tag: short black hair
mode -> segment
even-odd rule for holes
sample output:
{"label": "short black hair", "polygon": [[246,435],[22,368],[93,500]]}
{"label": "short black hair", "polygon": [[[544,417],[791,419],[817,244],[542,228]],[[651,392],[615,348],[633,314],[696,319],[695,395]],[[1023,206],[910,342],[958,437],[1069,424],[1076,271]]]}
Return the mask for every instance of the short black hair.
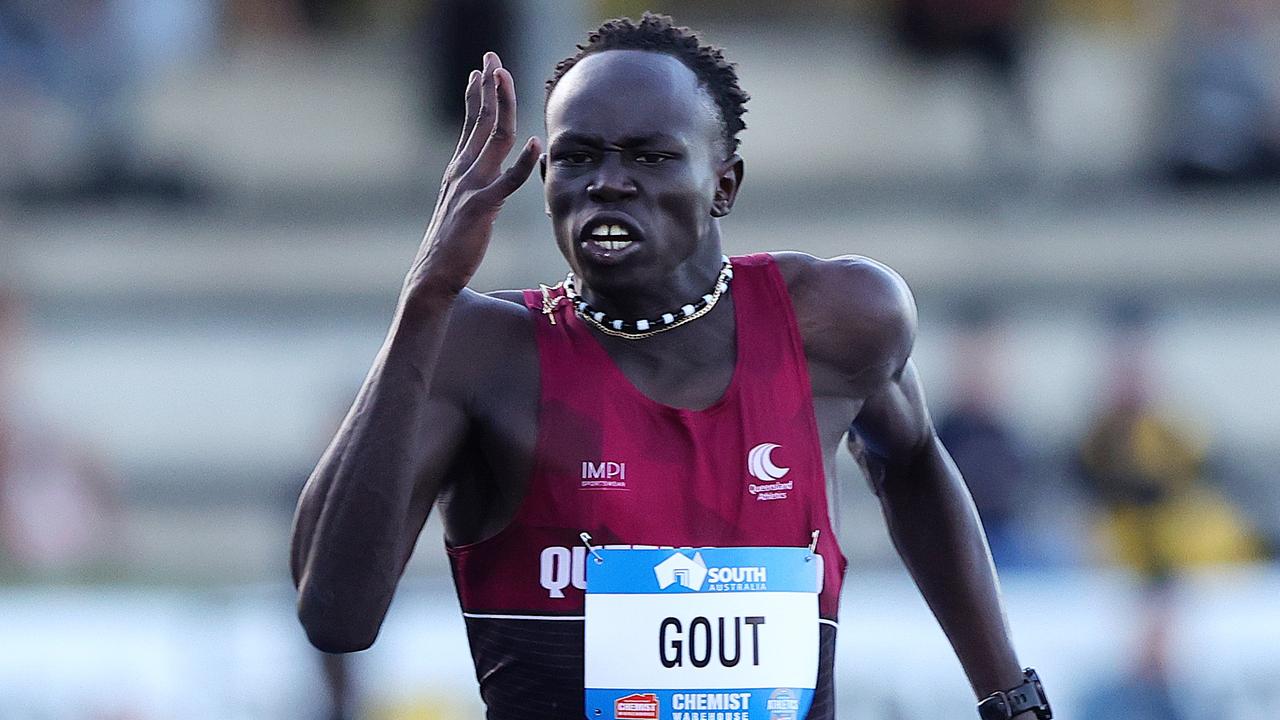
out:
{"label": "short black hair", "polygon": [[747,126],[741,116],[746,112],[745,103],[751,98],[739,85],[735,64],[726,61],[722,48],[704,44],[698,33],[686,27],[676,26],[670,16],[645,12],[638,23],[627,17],[611,19],[589,34],[586,43],[577,45],[578,53],[557,63],[552,76],[546,82],[546,101],[564,74],[586,56],[608,50],[633,49],[664,53],[674,56],[693,72],[714,101],[719,111],[723,137],[730,152],[736,152],[740,143],[737,134]]}

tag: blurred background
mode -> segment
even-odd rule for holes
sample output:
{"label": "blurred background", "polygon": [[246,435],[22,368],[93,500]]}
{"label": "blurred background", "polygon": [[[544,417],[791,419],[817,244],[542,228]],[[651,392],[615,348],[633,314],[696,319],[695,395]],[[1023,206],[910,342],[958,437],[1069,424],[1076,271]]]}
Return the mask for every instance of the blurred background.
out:
{"label": "blurred background", "polygon": [[[915,289],[922,323],[916,356],[942,436],[968,479],[989,530],[1021,659],[1040,668],[1061,718],[1148,720],[1273,720],[1280,715],[1280,422],[1280,6],[1270,0],[709,0],[647,4],[617,0],[5,0],[0,3],[0,718],[21,720],[368,719],[449,720],[482,716],[437,523],[430,523],[377,646],[341,660],[311,650],[294,618],[286,555],[293,502],[375,355],[457,133],[464,80],[487,48],[499,51],[517,79],[524,135],[541,133],[542,80],[603,18],[666,11],[726,48],[751,96],[743,142],[747,181],[724,231],[732,253],[794,248],[820,255],[863,253],[896,267]],[[842,719],[972,718],[972,699],[957,662],[892,552],[874,499],[845,460],[835,512],[850,567],[842,609],[839,693]],[[508,203],[475,288],[526,287],[563,276],[535,178]]]}

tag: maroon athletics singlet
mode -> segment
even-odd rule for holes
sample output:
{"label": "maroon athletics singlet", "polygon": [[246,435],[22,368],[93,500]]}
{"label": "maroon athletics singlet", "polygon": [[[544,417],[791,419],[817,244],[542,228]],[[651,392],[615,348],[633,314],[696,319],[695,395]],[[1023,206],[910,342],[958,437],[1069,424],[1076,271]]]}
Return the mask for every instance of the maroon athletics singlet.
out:
{"label": "maroon athletics singlet", "polygon": [[583,614],[587,550],[578,535],[585,530],[597,545],[644,546],[807,546],[814,530],[820,530],[818,551],[826,560],[821,598],[819,679],[809,720],[834,719],[832,676],[838,599],[845,565],[829,521],[823,462],[803,347],[785,284],[770,255],[733,258],[737,354],[735,371],[723,398],[703,410],[676,409],[653,401],[635,389],[567,302],[557,303],[554,325],[542,311],[542,292],[530,290],[523,295],[536,329],[541,381],[536,456],[526,496],[511,524],[489,540],[448,549],[482,695],[489,720],[579,720],[584,717]]}

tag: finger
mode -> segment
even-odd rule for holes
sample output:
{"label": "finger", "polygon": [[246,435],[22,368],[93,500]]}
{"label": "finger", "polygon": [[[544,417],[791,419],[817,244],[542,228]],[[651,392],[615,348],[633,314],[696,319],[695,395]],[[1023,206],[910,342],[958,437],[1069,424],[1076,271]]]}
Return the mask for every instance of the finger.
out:
{"label": "finger", "polygon": [[497,110],[496,71],[499,61],[495,53],[486,53],[484,68],[481,79],[480,106],[476,122],[458,158],[460,168],[465,170],[471,166],[492,129],[496,120]]}
{"label": "finger", "polygon": [[516,98],[512,76],[505,68],[499,68],[495,72],[497,82],[498,112],[495,123],[484,145],[480,151],[475,166],[483,177],[488,177],[497,172],[514,145],[516,126]]}
{"label": "finger", "polygon": [[480,103],[479,82],[481,75],[480,71],[473,69],[468,78],[465,93],[465,108],[463,128],[453,155],[455,159],[464,146],[476,122]]}
{"label": "finger", "polygon": [[515,162],[509,167],[492,183],[482,191],[486,195],[494,202],[501,202],[517,190],[527,179],[531,173],[541,153],[540,143],[536,137],[530,137],[525,144]]}

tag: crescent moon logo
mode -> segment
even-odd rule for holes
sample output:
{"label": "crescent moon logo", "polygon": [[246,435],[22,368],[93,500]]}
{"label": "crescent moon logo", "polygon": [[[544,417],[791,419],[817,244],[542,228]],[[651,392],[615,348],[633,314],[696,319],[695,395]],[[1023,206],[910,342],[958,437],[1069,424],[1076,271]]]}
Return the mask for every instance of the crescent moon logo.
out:
{"label": "crescent moon logo", "polygon": [[753,477],[765,482],[779,480],[789,472],[790,468],[777,466],[772,460],[771,453],[781,445],[773,443],[761,443],[750,450],[747,458],[748,471]]}

